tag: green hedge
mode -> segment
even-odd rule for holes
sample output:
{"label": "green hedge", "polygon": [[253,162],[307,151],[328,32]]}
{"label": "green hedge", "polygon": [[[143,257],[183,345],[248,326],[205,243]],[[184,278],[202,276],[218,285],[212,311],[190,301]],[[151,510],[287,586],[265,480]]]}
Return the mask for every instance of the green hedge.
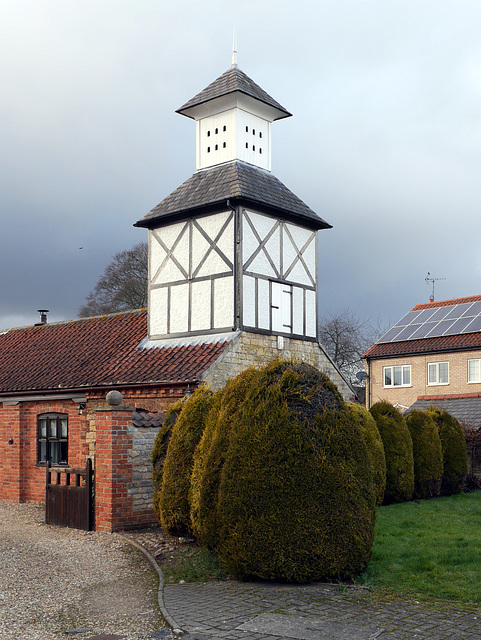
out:
{"label": "green hedge", "polygon": [[370,411],[376,422],[384,447],[386,466],[386,489],[383,503],[388,504],[410,500],[414,489],[414,465],[412,440],[403,415],[392,405],[384,400],[373,405]]}
{"label": "green hedge", "polygon": [[209,423],[195,455],[191,498],[194,530],[204,543],[214,548],[228,571],[239,578],[251,577],[302,582],[312,580],[350,578],[364,569],[369,562],[374,534],[375,502],[371,471],[365,442],[339,392],[328,378],[308,365],[276,362],[259,371],[245,372],[229,383],[220,401],[216,419]]}
{"label": "green hedge", "polygon": [[184,534],[190,532],[190,511],[189,494],[194,452],[201,438],[204,429],[206,418],[213,403],[213,393],[204,386],[195,391],[189,399],[184,402],[182,409],[173,427],[163,466],[162,480],[158,497],[154,500],[157,505],[161,525],[164,530],[173,534]]}
{"label": "green hedge", "polygon": [[467,455],[465,438],[463,432],[457,419],[444,410],[434,407],[427,409],[437,426],[442,447],[443,463],[443,473],[441,487],[441,494],[445,496],[456,494],[462,491],[464,478],[467,473]]}
{"label": "green hedge", "polygon": [[159,506],[160,490],[162,482],[163,468],[173,425],[174,425],[183,407],[183,402],[179,399],[168,411],[164,421],[160,427],[155,440],[151,456],[153,487],[153,506],[154,510],[160,522],[160,510]]}
{"label": "green hedge", "polygon": [[376,422],[373,417],[365,407],[361,405],[353,403],[347,403],[352,415],[353,421],[360,430],[367,446],[367,450],[372,472],[376,504],[380,505],[383,502],[386,484],[386,465],[384,449],[382,441]]}
{"label": "green hedge", "polygon": [[407,416],[406,422],[412,438],[414,463],[414,488],[413,497],[417,499],[425,499],[435,497],[440,494],[443,471],[443,463],[441,443],[436,425],[428,412],[419,410],[411,410]]}

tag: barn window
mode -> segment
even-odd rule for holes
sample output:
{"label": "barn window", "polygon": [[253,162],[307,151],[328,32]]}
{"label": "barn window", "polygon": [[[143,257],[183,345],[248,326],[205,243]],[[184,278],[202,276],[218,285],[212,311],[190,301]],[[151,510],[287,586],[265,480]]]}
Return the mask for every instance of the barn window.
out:
{"label": "barn window", "polygon": [[37,460],[38,464],[45,464],[48,460],[53,465],[68,465],[68,418],[67,414],[57,413],[47,413],[38,415],[38,435]]}

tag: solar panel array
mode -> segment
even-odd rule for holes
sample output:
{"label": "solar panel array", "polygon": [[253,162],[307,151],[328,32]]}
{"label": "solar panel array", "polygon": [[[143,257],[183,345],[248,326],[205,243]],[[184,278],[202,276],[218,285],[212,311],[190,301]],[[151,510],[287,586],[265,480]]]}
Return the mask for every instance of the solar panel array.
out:
{"label": "solar panel array", "polygon": [[440,307],[435,307],[422,310],[409,312],[378,340],[378,343],[396,342],[462,334],[473,333],[481,331],[481,301]]}

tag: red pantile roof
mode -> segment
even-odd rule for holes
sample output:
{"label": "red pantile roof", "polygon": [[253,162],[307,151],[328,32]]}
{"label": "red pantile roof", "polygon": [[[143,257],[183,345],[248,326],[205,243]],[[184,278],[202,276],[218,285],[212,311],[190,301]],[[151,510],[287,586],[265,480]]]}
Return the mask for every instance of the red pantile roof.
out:
{"label": "red pantile roof", "polygon": [[[478,349],[481,348],[481,332],[476,333],[462,334],[395,342],[379,343],[372,346],[363,356],[365,358],[384,358],[425,353],[446,352],[460,350]],[[418,311],[432,308],[455,305],[459,304],[476,302],[481,300],[481,295],[467,297],[433,302],[417,304],[411,311]]]}
{"label": "red pantile roof", "polygon": [[63,322],[12,329],[0,335],[0,394],[25,391],[41,391],[81,389],[107,386],[195,381],[216,360],[227,346],[226,342],[174,347],[142,349],[138,344],[147,336],[147,311],[140,310]]}
{"label": "red pantile roof", "polygon": [[481,295],[477,295],[475,296],[465,297],[461,298],[446,300],[434,302],[422,303],[416,305],[411,311],[417,311],[432,308],[461,304],[466,303],[476,302],[481,300]]}
{"label": "red pantile roof", "polygon": [[420,353],[445,352],[458,350],[481,349],[481,333],[478,333],[454,335],[408,341],[383,343],[373,345],[364,355],[363,358],[386,357],[394,357],[400,355],[412,355]]}

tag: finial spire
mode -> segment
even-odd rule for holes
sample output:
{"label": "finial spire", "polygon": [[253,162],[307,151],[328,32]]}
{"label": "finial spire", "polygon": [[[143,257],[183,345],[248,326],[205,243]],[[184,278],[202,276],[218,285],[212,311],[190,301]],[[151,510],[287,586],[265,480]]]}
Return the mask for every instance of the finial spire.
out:
{"label": "finial spire", "polygon": [[234,26],[233,35],[232,56],[232,61],[231,68],[237,68],[237,52],[236,35],[235,24]]}

